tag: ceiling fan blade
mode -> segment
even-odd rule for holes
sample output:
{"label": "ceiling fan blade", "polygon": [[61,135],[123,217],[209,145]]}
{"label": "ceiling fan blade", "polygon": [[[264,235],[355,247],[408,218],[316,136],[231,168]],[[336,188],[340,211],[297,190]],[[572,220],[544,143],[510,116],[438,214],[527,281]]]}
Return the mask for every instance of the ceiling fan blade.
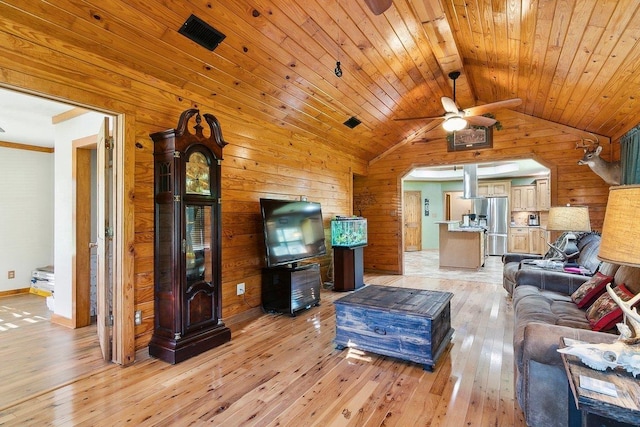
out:
{"label": "ceiling fan blade", "polygon": [[446,112],[453,113],[459,113],[459,110],[455,102],[451,98],[445,97],[441,97],[441,101],[442,105]]}
{"label": "ceiling fan blade", "polygon": [[370,9],[375,15],[379,15],[386,11],[391,5],[392,4],[392,0],[364,0],[367,5]]}
{"label": "ceiling fan blade", "polygon": [[489,127],[495,124],[496,120],[492,118],[483,116],[479,115],[481,116],[471,116],[465,117],[465,120],[469,123],[473,125],[480,126]]}
{"label": "ceiling fan blade", "polygon": [[466,117],[471,116],[478,116],[501,109],[506,108],[511,108],[519,106],[523,101],[519,98],[512,98],[514,99],[509,99],[486,104],[468,108],[463,110]]}
{"label": "ceiling fan blade", "polygon": [[434,116],[436,117],[430,116],[423,116],[421,117],[417,117],[399,118],[395,118],[392,120],[396,121],[400,121],[419,120],[441,120],[445,118],[442,116]]}
{"label": "ceiling fan blade", "polygon": [[6,131],[4,129],[0,127],[0,133],[2,133]]}

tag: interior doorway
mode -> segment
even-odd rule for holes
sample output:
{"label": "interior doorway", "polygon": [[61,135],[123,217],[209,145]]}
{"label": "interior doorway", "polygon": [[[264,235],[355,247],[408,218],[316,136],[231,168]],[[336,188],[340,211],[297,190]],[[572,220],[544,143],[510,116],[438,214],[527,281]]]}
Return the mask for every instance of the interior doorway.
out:
{"label": "interior doorway", "polygon": [[97,134],[73,141],[72,164],[75,186],[74,223],[75,237],[75,269],[72,279],[75,327],[82,327],[90,324],[93,318],[96,322],[98,339],[104,359],[110,361],[112,357],[112,345],[111,322],[114,308],[112,287],[113,273],[117,267],[112,263],[115,259],[113,252],[116,245],[113,229],[115,223],[116,209],[114,186],[114,165],[112,159],[112,142],[109,117],[103,117]]}
{"label": "interior doorway", "polygon": [[[53,259],[46,260],[47,264],[54,265],[56,281],[50,321],[71,328],[80,328],[90,325],[95,327],[96,313],[96,267],[91,265],[96,256],[88,243],[97,241],[96,172],[99,155],[96,149],[96,133],[106,117],[111,119],[111,130],[114,141],[124,134],[123,117],[76,107],[70,104],[12,90],[0,88],[3,94],[11,94],[11,105],[7,102],[0,103],[3,125],[7,132],[0,135],[0,146],[10,147],[16,151],[24,151],[20,147],[29,146],[32,153],[39,142],[26,142],[14,139],[9,130],[20,129],[25,133],[34,128],[40,128],[34,118],[41,104],[42,115],[46,115],[50,127],[47,132],[55,142],[44,141],[42,147],[47,147],[51,157],[54,206],[51,217],[55,219],[50,233]],[[124,164],[124,150],[120,147],[112,151],[113,160],[107,160],[112,177],[109,186],[110,201],[108,216],[112,222],[109,232],[109,266],[104,269],[109,273],[105,277],[121,277],[122,256],[115,252],[123,250],[120,241],[122,223],[115,223],[115,218],[122,218],[123,214],[118,211],[124,205],[115,203],[116,199],[121,200],[123,178],[113,178],[114,171]],[[109,302],[105,320],[106,325],[117,324],[120,331],[125,330],[122,313],[116,304],[111,304],[118,292],[107,290]],[[108,344],[116,345],[122,341],[120,332],[112,337],[111,330],[107,329]],[[12,123],[14,117],[29,117],[30,125]],[[28,280],[22,280],[16,291],[21,292],[29,290]],[[134,359],[119,357],[120,351],[112,357],[118,363],[128,362]],[[44,264],[45,260],[39,260],[24,270],[34,270]],[[6,294],[13,294],[12,288],[7,288]],[[60,251],[60,241],[64,246]],[[30,132],[27,138],[34,137]]]}
{"label": "interior doorway", "polygon": [[468,199],[463,199],[463,191],[448,191],[444,193],[445,217],[444,219],[448,221],[453,220],[458,221],[462,221],[462,215],[471,213],[473,208],[472,201]]}
{"label": "interior doorway", "polygon": [[96,212],[97,184],[96,180],[97,152],[96,134],[73,142],[74,165],[76,188],[76,255],[75,278],[75,291],[74,295],[75,305],[76,327],[85,327],[95,320],[96,312],[97,275],[95,247],[93,243],[96,239]]}

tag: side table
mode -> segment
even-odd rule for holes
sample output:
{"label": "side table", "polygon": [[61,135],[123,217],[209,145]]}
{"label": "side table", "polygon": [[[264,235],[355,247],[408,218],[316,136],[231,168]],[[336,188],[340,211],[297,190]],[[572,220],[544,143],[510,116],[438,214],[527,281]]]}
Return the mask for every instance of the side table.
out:
{"label": "side table", "polygon": [[[640,426],[640,380],[634,378],[632,374],[620,369],[601,371],[592,369],[582,363],[578,357],[571,355],[561,354],[569,384],[569,404],[568,423],[569,427],[594,425],[603,426]],[[616,390],[617,396],[611,396],[580,387],[580,376],[599,380],[611,384]],[[581,342],[569,338],[560,338],[560,348]],[[571,404],[571,396],[576,404]]]}

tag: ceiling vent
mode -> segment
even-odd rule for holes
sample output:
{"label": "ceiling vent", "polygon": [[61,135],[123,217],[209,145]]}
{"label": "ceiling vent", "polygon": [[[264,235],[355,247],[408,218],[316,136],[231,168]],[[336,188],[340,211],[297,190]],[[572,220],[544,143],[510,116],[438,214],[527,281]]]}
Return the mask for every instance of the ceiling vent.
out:
{"label": "ceiling vent", "polygon": [[185,22],[179,30],[178,32],[200,45],[211,51],[212,51],[227,37],[225,35],[194,15],[191,15]]}
{"label": "ceiling vent", "polygon": [[361,124],[361,121],[359,120],[355,117],[351,117],[343,123],[343,124],[352,129]]}

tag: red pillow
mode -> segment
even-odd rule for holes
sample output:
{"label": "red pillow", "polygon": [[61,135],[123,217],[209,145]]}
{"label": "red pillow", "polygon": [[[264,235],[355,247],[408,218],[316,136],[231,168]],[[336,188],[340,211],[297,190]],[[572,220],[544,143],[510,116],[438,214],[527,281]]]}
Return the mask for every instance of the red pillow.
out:
{"label": "red pillow", "polygon": [[604,275],[598,271],[594,276],[581,285],[571,296],[572,299],[576,304],[578,308],[583,308],[587,307],[598,297],[604,293],[605,291],[606,284],[610,283],[613,277]]}
{"label": "red pillow", "polygon": [[[586,315],[592,330],[597,331],[606,331],[615,327],[622,319],[623,313],[620,307],[616,304],[608,293],[603,293],[593,304],[587,311]],[[623,301],[627,301],[634,296],[622,283],[613,289],[617,296],[621,298]]]}

